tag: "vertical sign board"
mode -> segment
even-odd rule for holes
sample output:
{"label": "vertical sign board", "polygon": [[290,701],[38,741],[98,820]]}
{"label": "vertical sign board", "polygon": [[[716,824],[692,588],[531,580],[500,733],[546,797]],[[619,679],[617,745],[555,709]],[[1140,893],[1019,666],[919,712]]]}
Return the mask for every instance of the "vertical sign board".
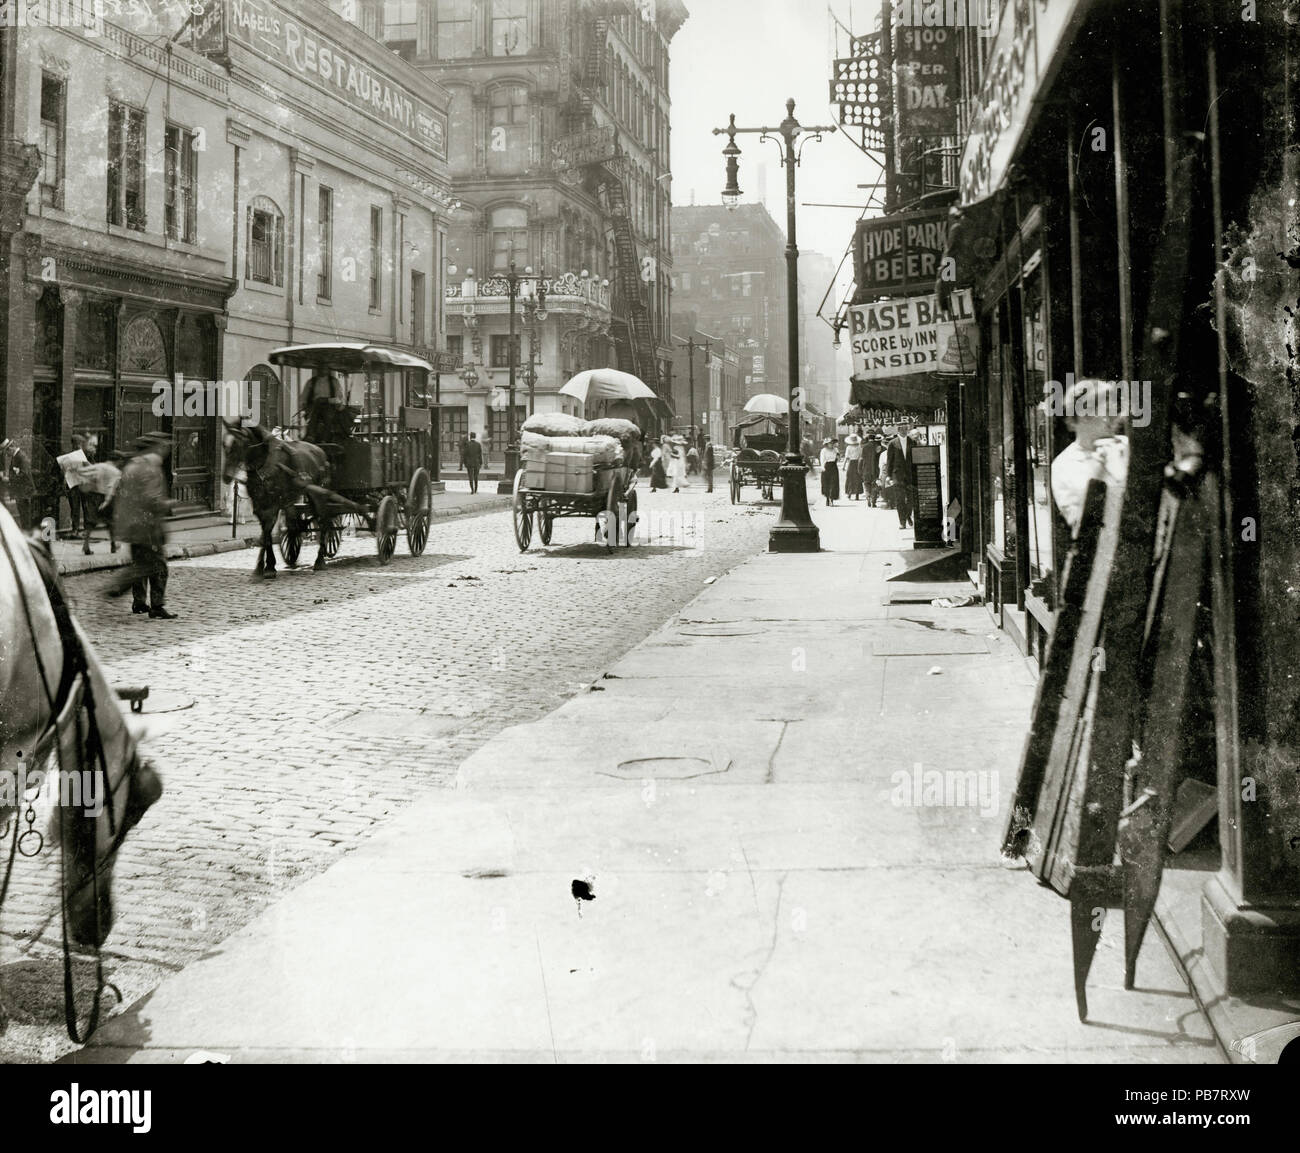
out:
{"label": "vertical sign board", "polygon": [[914,547],[940,548],[945,546],[943,527],[944,512],[941,476],[940,449],[937,445],[915,445],[911,451],[911,470],[915,496],[914,519],[915,530]]}
{"label": "vertical sign board", "polygon": [[959,92],[957,69],[958,34],[956,27],[903,25],[896,25],[894,65],[897,85],[898,136],[957,136],[958,132],[956,97]]}
{"label": "vertical sign board", "polygon": [[1033,121],[1038,97],[1047,87],[1077,24],[1092,0],[1016,0],[1003,6],[1000,24],[986,63],[978,108],[973,118],[961,159],[959,177],[961,207],[969,206],[992,195],[1001,186],[1015,156]]}

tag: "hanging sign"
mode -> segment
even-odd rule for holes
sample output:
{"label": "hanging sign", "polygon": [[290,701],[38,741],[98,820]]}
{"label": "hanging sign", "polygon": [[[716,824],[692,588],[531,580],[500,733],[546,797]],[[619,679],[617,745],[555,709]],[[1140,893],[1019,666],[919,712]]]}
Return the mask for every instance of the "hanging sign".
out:
{"label": "hanging sign", "polygon": [[976,324],[971,289],[960,289],[952,293],[950,314],[943,313],[934,294],[891,299],[850,307],[849,312],[855,378],[864,381],[926,373],[946,373],[969,374],[975,369]]}
{"label": "hanging sign", "polygon": [[958,34],[956,28],[901,26],[896,28],[894,65],[897,88],[897,131],[900,136],[955,136],[958,132],[956,100],[959,94],[957,71]]}
{"label": "hanging sign", "polygon": [[959,176],[960,202],[963,207],[989,197],[1000,187],[1032,119],[1035,103],[1048,83],[1075,22],[1087,8],[1090,0],[1008,0],[985,68],[977,112],[973,120],[962,156]]}
{"label": "hanging sign", "polygon": [[869,297],[887,294],[901,295],[932,290],[947,241],[949,218],[947,209],[897,214],[859,221],[855,234],[855,277],[860,297]]}

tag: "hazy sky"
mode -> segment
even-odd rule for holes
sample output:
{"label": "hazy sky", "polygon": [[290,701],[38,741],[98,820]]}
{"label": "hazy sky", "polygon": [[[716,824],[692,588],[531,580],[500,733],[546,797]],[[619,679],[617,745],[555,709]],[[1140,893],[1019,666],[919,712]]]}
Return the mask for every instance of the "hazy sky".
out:
{"label": "hazy sky", "polygon": [[[725,181],[725,163],[720,153],[727,139],[711,135],[711,128],[725,126],[733,111],[739,126],[775,126],[785,117],[785,100],[795,98],[797,119],[804,125],[835,123],[828,92],[835,46],[827,4],[818,0],[684,0],[691,15],[671,43],[673,203],[718,204]],[[849,209],[806,207],[804,202],[862,205],[869,193],[856,186],[879,180],[879,170],[853,143],[837,134],[806,145],[797,173],[797,238],[800,249],[821,251],[838,262],[850,242],[858,213]],[[785,177],[777,146],[748,135],[736,137],[741,149],[739,183],[747,203],[763,200],[784,233],[786,224]],[[859,35],[870,30],[880,0],[834,0],[834,12]],[[839,50],[848,55],[846,39],[841,32]]]}

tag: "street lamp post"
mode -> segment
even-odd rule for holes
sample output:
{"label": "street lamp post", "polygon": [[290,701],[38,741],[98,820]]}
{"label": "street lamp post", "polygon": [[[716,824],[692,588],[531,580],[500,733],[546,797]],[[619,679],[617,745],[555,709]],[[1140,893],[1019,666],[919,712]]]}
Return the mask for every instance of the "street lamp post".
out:
{"label": "street lamp post", "polygon": [[786,101],[787,116],[778,127],[737,128],[733,113],[727,127],[713,129],[713,135],[726,134],[729,142],[723,149],[727,170],[727,184],[723,192],[723,202],[733,209],[742,195],[738,185],[738,158],[741,152],[734,139],[738,133],[759,133],[760,141],[779,138],[784,144],[782,163],[786,167],[787,215],[787,292],[788,380],[789,405],[787,451],[780,469],[782,484],[781,517],[769,532],[769,552],[811,552],[820,550],[819,531],[809,512],[806,487],[807,468],[800,451],[800,410],[802,406],[802,390],[798,382],[799,348],[798,325],[798,252],[796,236],[795,168],[799,165],[802,148],[796,149],[796,142],[802,133],[812,133],[814,141],[837,130],[835,126],[801,126],[794,116],[794,99]]}
{"label": "street lamp post", "polygon": [[678,338],[678,342],[686,345],[688,352],[688,367],[689,407],[691,426],[688,430],[688,437],[694,442],[693,428],[694,430],[696,412],[695,405],[694,353],[697,349],[704,350],[707,366],[710,349],[710,343],[707,339],[701,344],[695,343],[693,334],[685,343]]}
{"label": "street lamp post", "polygon": [[498,484],[498,494],[511,494],[513,490],[515,476],[518,471],[518,434],[515,423],[516,388],[517,384],[516,313],[515,307],[521,283],[532,280],[540,280],[545,271],[535,277],[531,267],[526,267],[522,274],[517,272],[515,262],[511,260],[506,278],[508,291],[508,364],[509,368],[507,422],[507,444],[505,449],[503,475]]}
{"label": "street lamp post", "polygon": [[528,406],[529,416],[534,415],[535,403],[535,387],[537,379],[536,366],[538,362],[538,334],[537,327],[538,323],[547,320],[545,283],[539,276],[535,291],[523,294],[525,317],[529,333],[529,356],[524,378],[528,389]]}

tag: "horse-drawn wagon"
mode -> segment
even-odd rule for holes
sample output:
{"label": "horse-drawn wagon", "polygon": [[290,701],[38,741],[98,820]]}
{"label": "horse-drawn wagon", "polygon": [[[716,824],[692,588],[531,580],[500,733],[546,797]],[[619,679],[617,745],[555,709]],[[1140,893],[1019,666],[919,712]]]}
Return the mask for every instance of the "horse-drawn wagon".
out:
{"label": "horse-drawn wagon", "polygon": [[[427,420],[415,422],[398,398],[407,395],[407,374],[434,371],[427,361],[398,349],[353,341],[279,347],[268,358],[277,366],[310,372],[304,391],[311,393],[305,440],[289,440],[270,433],[260,426],[226,426],[227,480],[242,468],[264,537],[256,571],[270,578],[276,574],[270,532],[281,509],[285,517],[279,546],[286,565],[295,567],[304,541],[314,535],[319,545],[314,567],[319,569],[339,551],[345,519],[351,516],[374,535],[379,562],[386,565],[394,555],[398,534],[404,531],[410,553],[418,557],[426,547],[432,510],[433,442]],[[358,395],[354,378],[362,382]]]}
{"label": "horse-drawn wagon", "polygon": [[[739,503],[744,484],[756,486],[765,500],[774,500],[774,488],[782,483],[779,471],[782,461],[782,450],[786,444],[785,423],[775,415],[761,414],[739,423],[733,431],[733,447],[735,451],[730,464],[729,484],[731,504]],[[768,426],[774,431],[755,431]]]}
{"label": "horse-drawn wagon", "polygon": [[[550,545],[556,518],[594,517],[596,541],[611,551],[619,544],[629,548],[634,541],[637,518],[636,474],[642,452],[640,427],[632,420],[610,415],[588,421],[561,413],[530,416],[521,433],[524,465],[514,479],[512,520],[515,538],[521,552],[530,546],[534,523],[543,544]],[[635,401],[659,402],[655,393],[638,378],[609,367],[581,372],[559,389],[560,394],[576,399],[585,409],[613,402],[624,411],[632,411]]]}
{"label": "horse-drawn wagon", "polygon": [[515,539],[521,552],[530,547],[534,522],[543,545],[551,545],[554,520],[563,518],[594,517],[596,541],[611,551],[619,543],[629,547],[633,542],[636,517],[635,468],[629,467],[625,458],[613,456],[606,462],[593,453],[571,453],[548,453],[549,457],[570,456],[574,463],[568,467],[553,468],[548,464],[538,471],[526,467],[519,470],[514,480],[512,515]]}

